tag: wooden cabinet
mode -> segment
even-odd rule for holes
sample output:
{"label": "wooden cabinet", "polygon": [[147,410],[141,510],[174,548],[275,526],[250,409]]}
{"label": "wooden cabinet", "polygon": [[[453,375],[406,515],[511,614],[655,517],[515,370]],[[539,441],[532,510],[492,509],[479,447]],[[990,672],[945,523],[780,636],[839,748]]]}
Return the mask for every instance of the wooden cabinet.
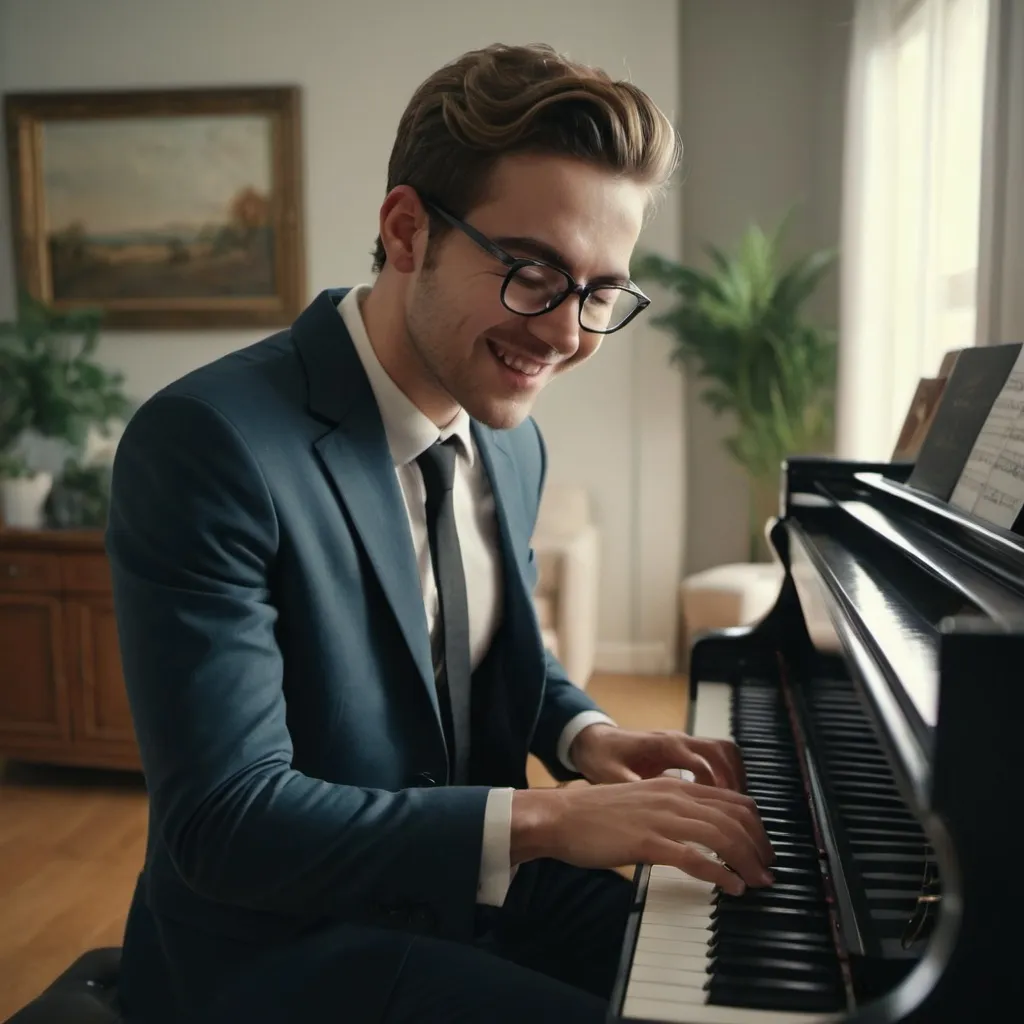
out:
{"label": "wooden cabinet", "polygon": [[121,667],[109,569],[100,531],[26,531],[0,528],[0,757],[47,763],[137,769],[140,765]]}

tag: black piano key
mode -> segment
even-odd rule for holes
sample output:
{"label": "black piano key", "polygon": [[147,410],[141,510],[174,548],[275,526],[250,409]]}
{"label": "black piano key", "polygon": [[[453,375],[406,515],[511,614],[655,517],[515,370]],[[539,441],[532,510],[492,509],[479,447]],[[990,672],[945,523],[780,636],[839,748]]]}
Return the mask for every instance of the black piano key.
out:
{"label": "black piano key", "polygon": [[759,924],[770,924],[773,919],[783,920],[787,918],[801,919],[805,924],[825,919],[826,915],[823,903],[813,909],[804,906],[761,904],[750,902],[737,901],[737,902],[719,902],[712,908],[710,916],[712,920],[728,917],[734,920],[730,927],[743,928],[743,921],[748,919],[755,928]]}
{"label": "black piano key", "polygon": [[770,867],[776,883],[790,881],[795,883],[812,884],[821,881],[821,871],[816,863],[810,867],[791,866],[774,862]]}
{"label": "black piano key", "polygon": [[738,901],[748,899],[761,898],[769,894],[773,894],[777,896],[798,896],[813,895],[815,899],[820,899],[822,895],[822,887],[820,877],[810,876],[798,881],[790,876],[782,880],[777,879],[770,887],[749,889],[741,896],[737,897],[716,889],[714,899]]}
{"label": "black piano key", "polygon": [[803,823],[772,816],[762,816],[762,822],[767,832],[772,832],[781,837],[785,836],[799,839],[807,834],[807,826]]}
{"label": "black piano key", "polygon": [[843,1008],[845,1001],[842,988],[837,984],[830,984],[825,982],[771,979],[754,979],[736,975],[715,973],[705,985],[708,1004],[772,1010],[787,1010],[795,1012],[830,1012]]}
{"label": "black piano key", "polygon": [[918,854],[903,852],[854,851],[852,855],[854,860],[863,864],[877,865],[892,867],[915,864],[920,865],[921,859]]}
{"label": "black piano key", "polygon": [[837,963],[835,949],[828,937],[806,933],[790,933],[790,938],[779,938],[782,933],[776,932],[760,936],[723,936],[717,933],[709,944],[709,955],[713,958],[723,959],[733,956],[767,956],[784,958],[802,962]]}
{"label": "black piano key", "polygon": [[905,886],[918,892],[923,871],[919,867],[917,870],[897,871],[866,871],[861,874],[861,878],[866,886]]}
{"label": "black piano key", "polygon": [[775,850],[775,859],[769,868],[773,873],[779,868],[789,868],[809,872],[820,871],[818,859],[814,852],[798,853]]}
{"label": "black piano key", "polygon": [[817,848],[810,838],[793,837],[788,839],[781,840],[772,847],[777,854],[786,854],[796,856],[816,855]]}
{"label": "black piano key", "polygon": [[706,968],[706,973],[762,979],[788,979],[819,981],[835,984],[838,979],[838,968],[834,956],[830,958],[820,957],[812,959],[776,957],[770,953],[765,955],[738,956],[723,952],[710,961]]}
{"label": "black piano key", "polygon": [[758,908],[775,906],[782,907],[799,907],[819,908],[823,902],[822,890],[808,887],[803,892],[780,892],[773,886],[764,888],[748,890],[742,897],[733,897],[725,893],[714,905],[728,904],[734,907],[754,907]]}
{"label": "black piano key", "polygon": [[718,929],[713,930],[708,943],[709,949],[714,950],[721,946],[738,943],[760,944],[780,948],[786,945],[810,946],[825,952],[834,952],[834,944],[830,935],[824,930],[813,931],[799,927],[799,922],[785,922],[789,927],[782,925],[774,927],[765,926],[761,929],[740,933]]}
{"label": "black piano key", "polygon": [[862,840],[884,840],[913,841],[920,850],[920,830],[911,827],[909,823],[905,827],[896,826],[889,828],[885,828],[874,825],[868,826],[852,825],[845,830],[850,839]]}

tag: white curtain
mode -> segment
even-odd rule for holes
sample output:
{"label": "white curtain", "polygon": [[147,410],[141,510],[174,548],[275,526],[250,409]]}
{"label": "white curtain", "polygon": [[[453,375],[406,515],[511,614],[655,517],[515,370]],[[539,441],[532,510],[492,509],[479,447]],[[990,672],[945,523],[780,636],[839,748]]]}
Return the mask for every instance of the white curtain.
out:
{"label": "white curtain", "polygon": [[847,458],[875,459],[884,451],[890,432],[887,418],[869,415],[868,394],[887,409],[891,405],[892,375],[889,371],[892,267],[890,237],[894,187],[888,158],[895,140],[893,47],[895,11],[892,0],[857,0],[848,79],[847,115],[843,173],[843,201],[840,240],[840,278],[839,355],[836,438],[836,453]]}
{"label": "white curtain", "polygon": [[992,0],[989,21],[989,43],[991,53],[986,71],[985,157],[983,164],[982,248],[979,266],[979,344],[1024,342],[1024,215],[1024,4],[1019,0]]}
{"label": "white curtain", "polygon": [[919,378],[936,374],[944,352],[976,343],[982,151],[989,0],[857,0],[848,81],[846,140],[844,156],[840,280],[840,342],[836,447],[839,455],[861,459],[888,459]]}

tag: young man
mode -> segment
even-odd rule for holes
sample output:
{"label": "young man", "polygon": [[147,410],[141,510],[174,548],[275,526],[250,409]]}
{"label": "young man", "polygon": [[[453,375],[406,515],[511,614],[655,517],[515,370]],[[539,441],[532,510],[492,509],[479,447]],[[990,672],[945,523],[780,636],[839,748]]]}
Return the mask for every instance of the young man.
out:
{"label": "young man", "polygon": [[[585,360],[647,304],[627,275],[645,211],[676,165],[678,145],[670,124],[640,89],[563,59],[547,47],[494,47],[466,55],[429,78],[415,94],[399,126],[380,215],[374,286],[320,294],[289,329],[188,375],[147,401],[129,425],[117,453],[108,536],[124,670],[151,800],[149,846],[126,928],[120,993],[129,1020],[473,1022],[601,1020],[613,979],[631,887],[612,867],[638,862],[668,863],[733,891],[770,882],[771,849],[743,785],[738,752],[729,744],[617,728],[543,649],[529,598],[536,574],[530,543],[545,473],[545,450],[529,409],[542,386]],[[592,786],[530,791],[524,771],[530,751],[560,779],[585,778]],[[665,776],[674,767],[691,770],[696,783]]]}

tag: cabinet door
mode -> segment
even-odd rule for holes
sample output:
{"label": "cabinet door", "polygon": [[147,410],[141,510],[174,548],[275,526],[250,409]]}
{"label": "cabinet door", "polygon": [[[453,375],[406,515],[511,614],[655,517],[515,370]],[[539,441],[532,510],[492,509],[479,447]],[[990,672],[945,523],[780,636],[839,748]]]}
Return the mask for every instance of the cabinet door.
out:
{"label": "cabinet door", "polygon": [[35,742],[69,740],[71,733],[67,683],[65,673],[64,628],[61,603],[56,597],[43,593],[0,591],[0,740],[8,750],[23,749]]}
{"label": "cabinet door", "polygon": [[134,747],[135,739],[121,663],[113,602],[109,596],[97,596],[69,601],[67,606],[69,621],[73,624],[74,634],[71,643],[75,656],[78,684],[75,688],[73,717],[76,742],[109,744]]}

